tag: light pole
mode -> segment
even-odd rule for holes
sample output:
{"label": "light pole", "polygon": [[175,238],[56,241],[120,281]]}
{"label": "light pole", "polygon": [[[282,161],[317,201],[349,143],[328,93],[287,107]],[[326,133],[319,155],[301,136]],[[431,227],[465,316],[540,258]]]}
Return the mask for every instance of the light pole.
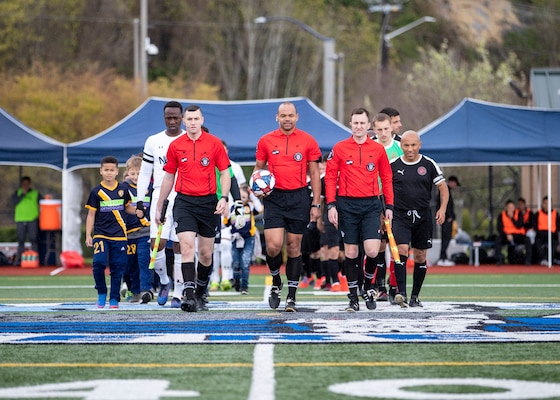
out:
{"label": "light pole", "polygon": [[254,23],[261,24],[276,21],[284,21],[292,23],[301,28],[323,42],[323,107],[326,113],[335,118],[335,63],[338,57],[335,53],[335,39],[320,34],[309,26],[298,20],[287,16],[273,16],[271,17],[263,16],[254,19]]}
{"label": "light pole", "polygon": [[381,33],[382,37],[381,54],[381,64],[382,70],[386,69],[388,64],[390,43],[391,39],[392,39],[414,28],[423,23],[428,22],[436,22],[436,18],[429,16],[425,16],[394,31],[390,33],[385,33],[388,24],[383,23],[383,28]]}
{"label": "light pole", "polygon": [[148,55],[157,55],[159,51],[158,47],[154,44],[150,42],[150,39],[147,35],[147,0],[141,0],[141,16],[140,21],[137,17],[133,19],[134,38],[134,49],[133,53],[134,63],[134,78],[140,82],[142,97],[147,97],[148,77]]}

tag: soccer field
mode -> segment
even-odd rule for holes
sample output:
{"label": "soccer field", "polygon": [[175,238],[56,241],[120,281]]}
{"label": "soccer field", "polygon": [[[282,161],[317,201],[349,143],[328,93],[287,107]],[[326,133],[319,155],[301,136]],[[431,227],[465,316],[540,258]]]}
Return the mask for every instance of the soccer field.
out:
{"label": "soccer field", "polygon": [[265,275],[253,274],[248,297],[231,292],[211,292],[209,311],[192,314],[154,304],[138,305],[122,303],[118,310],[97,310],[94,305],[95,293],[91,276],[0,276],[0,399],[187,399],[359,399],[560,399],[560,274],[550,273],[517,275],[429,274],[422,292],[423,308],[405,309],[379,302],[376,310],[367,310],[362,302],[360,311],[353,314],[342,311],[347,301],[345,295],[307,289],[298,291],[298,314],[268,309]]}

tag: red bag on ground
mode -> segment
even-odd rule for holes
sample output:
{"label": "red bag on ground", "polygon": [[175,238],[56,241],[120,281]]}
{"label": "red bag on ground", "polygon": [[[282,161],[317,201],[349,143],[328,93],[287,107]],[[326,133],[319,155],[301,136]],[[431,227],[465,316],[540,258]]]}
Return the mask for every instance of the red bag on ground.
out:
{"label": "red bag on ground", "polygon": [[82,268],[85,266],[84,259],[78,252],[74,251],[65,251],[60,253],[60,259],[62,267],[67,268]]}

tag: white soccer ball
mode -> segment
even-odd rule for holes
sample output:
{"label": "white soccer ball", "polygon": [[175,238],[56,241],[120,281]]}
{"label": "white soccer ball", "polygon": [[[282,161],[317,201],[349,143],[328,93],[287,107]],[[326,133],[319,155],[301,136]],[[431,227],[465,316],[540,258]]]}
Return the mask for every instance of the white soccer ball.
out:
{"label": "white soccer ball", "polygon": [[260,196],[264,196],[269,195],[272,191],[275,185],[275,179],[273,175],[267,170],[257,170],[251,175],[249,183],[251,189],[255,195]]}

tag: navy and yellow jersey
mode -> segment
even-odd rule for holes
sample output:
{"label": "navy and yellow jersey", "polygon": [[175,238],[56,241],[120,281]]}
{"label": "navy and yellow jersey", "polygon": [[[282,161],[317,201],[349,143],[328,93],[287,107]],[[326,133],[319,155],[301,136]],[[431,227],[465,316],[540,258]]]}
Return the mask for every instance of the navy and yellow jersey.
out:
{"label": "navy and yellow jersey", "polygon": [[140,219],[135,215],[125,213],[125,221],[127,229],[127,234],[138,231],[145,226],[149,228],[150,224],[149,218],[152,188],[151,183],[148,188],[148,189],[143,198],[137,197],[137,185],[129,180],[125,180],[122,185],[128,190],[131,200],[132,205],[136,205],[137,201],[143,201],[145,209],[145,216]]}
{"label": "navy and yellow jersey", "polygon": [[123,185],[116,182],[113,187],[106,187],[102,182],[93,188],[86,203],[86,208],[95,211],[95,219],[93,231],[93,239],[100,238],[119,241],[127,241],[125,217],[125,208],[131,202],[131,198],[127,188]]}

